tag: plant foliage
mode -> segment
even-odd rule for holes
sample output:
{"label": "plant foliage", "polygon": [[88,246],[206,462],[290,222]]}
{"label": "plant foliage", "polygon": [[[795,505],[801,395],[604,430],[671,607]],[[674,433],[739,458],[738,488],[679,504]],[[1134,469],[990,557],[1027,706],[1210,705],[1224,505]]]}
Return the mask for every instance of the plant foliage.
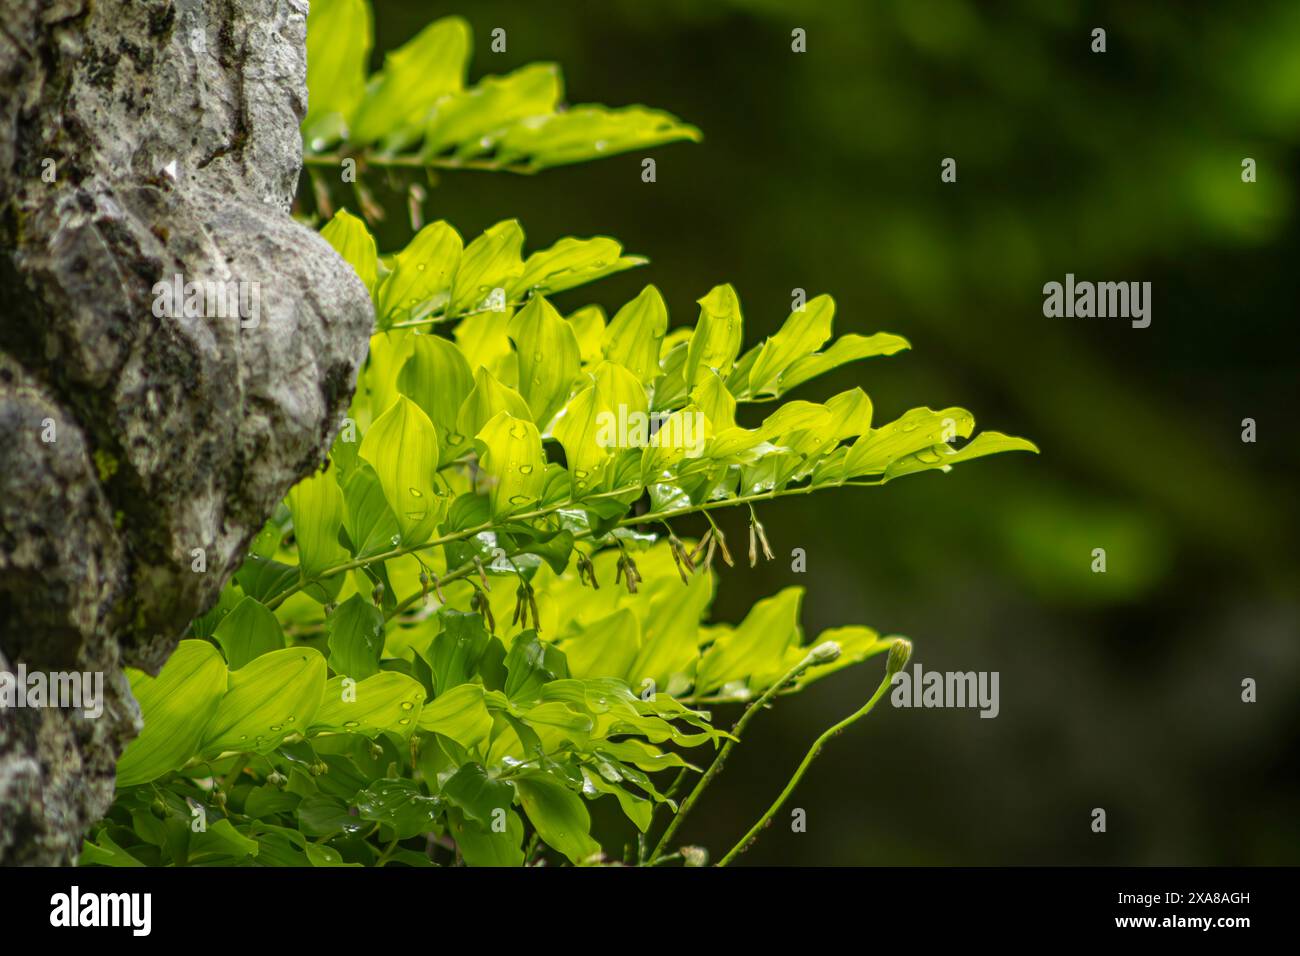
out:
{"label": "plant foliage", "polygon": [[465,85],[473,39],[469,25],[457,16],[434,21],[403,46],[387,54],[382,71],[366,77],[372,41],[372,14],[368,0],[313,0],[308,19],[308,67],[309,107],[303,126],[307,162],[335,162],[340,154],[356,154],[374,163],[530,172],[680,140],[698,141],[699,131],[668,113],[640,106],[565,105],[563,77],[557,64],[533,63],[503,76],[488,76],[471,86]]}
{"label": "plant foliage", "polygon": [[[562,315],[550,297],[645,263],[608,237],[568,238],[526,255],[521,224],[504,220],[468,242],[446,221],[426,225],[397,253],[381,257],[364,221],[342,210],[321,231],[371,291],[377,323],[351,408],[323,470],[299,483],[253,541],[242,568],[156,677],[130,671],[144,729],[119,760],[117,801],[85,843],[83,864],[382,865],[662,862],[676,858],[670,839],[746,723],[775,697],[886,651],[896,671],[902,644],[861,626],[831,629],[809,642],[800,628],[801,587],[759,601],[736,626],[709,620],[719,563],[735,560],[712,511],[748,508],[750,564],[772,554],[754,503],[845,486],[872,486],[1033,443],[994,432],[974,433],[974,417],[963,408],[919,408],[877,424],[869,396],[858,387],[816,402],[787,395],[829,370],[909,348],[891,333],[833,335],[834,300],[821,294],[793,311],[774,335],[745,349],[743,306],[730,284],[702,295],[694,324],[673,326],[664,297],[652,284],[610,316],[593,304]],[[313,104],[304,126],[309,142],[468,158],[489,149],[498,162],[549,165],[663,139],[636,126],[645,112],[555,111],[559,83],[552,68],[462,87],[469,32],[459,19],[440,20],[386,60],[385,71],[361,86],[370,41],[368,8],[359,0],[313,3],[308,52]],[[594,835],[589,805],[605,801],[627,818],[624,831]],[[748,705],[732,733],[716,725],[708,706]],[[709,526],[699,539],[679,539],[672,522],[702,514]]]}

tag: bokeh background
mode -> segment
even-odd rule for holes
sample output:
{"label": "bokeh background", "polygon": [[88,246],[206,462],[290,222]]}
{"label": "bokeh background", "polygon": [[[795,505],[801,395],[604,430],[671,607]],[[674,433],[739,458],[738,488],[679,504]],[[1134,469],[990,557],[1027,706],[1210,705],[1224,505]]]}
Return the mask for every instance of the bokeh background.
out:
{"label": "bokeh background", "polygon": [[[473,79],[544,59],[562,64],[570,102],[647,103],[699,125],[705,142],[656,149],[657,183],[642,184],[639,153],[527,177],[448,172],[427,188],[426,219],[446,218],[469,236],[503,218],[519,217],[535,250],[565,235],[613,235],[653,264],[556,299],[564,312],[595,300],[610,314],[649,281],[661,287],[676,325],[695,319],[697,298],[718,282],[732,281],[746,310],[747,346],[780,326],[795,287],[837,298],[837,333],[891,331],[909,337],[913,351],[848,366],[795,394],[813,400],[862,384],[883,422],[916,405],[970,407],[982,426],[1035,438],[1042,456],[1007,455],[865,491],[850,489],[771,503],[760,512],[780,559],[723,571],[714,619],[738,621],[755,600],[793,583],[805,586],[805,631],[858,622],[911,637],[925,669],[999,671],[1002,712],[881,709],[828,747],[790,804],[807,812],[808,832],[792,833],[784,814],[742,861],[754,864],[1300,864],[1300,669],[1295,436],[1300,90],[1300,4],[1281,2],[1163,4],[922,0],[499,2],[446,3],[376,0],[376,62],[437,15],[463,14],[475,28]],[[680,836],[721,853],[761,814],[820,730],[859,706],[879,678],[879,661],[841,673],[761,717]],[[1041,286],[1070,272],[1080,279],[1153,283],[1153,323],[1141,331],[1120,320],[1044,318]],[[377,229],[383,251],[408,241],[402,176],[371,184],[390,215]],[[721,513],[722,527],[743,543],[744,516]],[[940,183],[942,158],[958,160],[958,183]],[[493,28],[507,29],[508,53],[489,52]],[[1107,29],[1107,53],[1090,52],[1092,28]],[[1241,183],[1242,158],[1257,160],[1258,182]],[[1240,701],[1244,677],[1258,681],[1258,703]],[[792,573],[788,554],[805,548],[808,573]],[[790,52],[793,28],[807,30],[807,53]],[[1090,571],[1095,547],[1107,549],[1107,573]],[[1091,832],[1094,807],[1107,810],[1107,833]],[[1257,420],[1258,442],[1240,440],[1245,417]]]}

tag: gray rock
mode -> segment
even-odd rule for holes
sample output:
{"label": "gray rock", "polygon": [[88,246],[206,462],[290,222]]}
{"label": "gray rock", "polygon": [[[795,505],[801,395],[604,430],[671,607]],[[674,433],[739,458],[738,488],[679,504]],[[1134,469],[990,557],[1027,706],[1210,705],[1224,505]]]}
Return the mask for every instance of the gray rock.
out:
{"label": "gray rock", "polygon": [[[305,110],[305,3],[292,0],[0,0],[0,670],[104,671],[108,703],[97,720],[59,708],[0,709],[0,864],[59,864],[74,860],[84,831],[112,802],[114,760],[138,730],[138,711],[119,669],[125,664],[157,672],[192,619],[212,605],[256,532],[291,484],[320,464],[347,406],[374,316],[364,286],[321,238],[288,216],[300,168],[299,122]],[[216,302],[186,318],[184,302],[166,303],[155,287],[175,278],[244,296],[244,317],[214,317]],[[191,570],[201,548],[206,571]]]}

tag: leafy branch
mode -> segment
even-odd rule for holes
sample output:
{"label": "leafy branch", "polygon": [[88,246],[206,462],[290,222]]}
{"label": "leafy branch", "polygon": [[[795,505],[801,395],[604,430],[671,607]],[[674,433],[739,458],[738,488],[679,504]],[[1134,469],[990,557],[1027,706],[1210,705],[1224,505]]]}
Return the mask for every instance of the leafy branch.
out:
{"label": "leafy branch", "polygon": [[[455,865],[596,864],[612,859],[590,834],[589,800],[614,799],[637,835],[627,863],[702,865],[704,851],[671,844],[759,712],[827,675],[888,651],[886,678],[866,705],[819,737],[774,804],[718,865],[729,865],[784,804],[828,739],[871,712],[911,646],[855,624],[804,638],[797,586],[758,601],[737,625],[708,622],[716,559],[734,561],[715,510],[748,507],[750,564],[774,555],[753,505],[836,487],[871,487],[1004,451],[1037,451],[1028,440],[975,429],[965,408],[914,408],[891,422],[874,422],[872,400],[858,387],[821,401],[787,400],[791,391],[844,364],[901,353],[910,343],[894,333],[832,335],[835,303],[827,294],[795,302],[778,332],[744,350],[744,316],[735,288],[719,284],[699,299],[697,321],[672,327],[664,298],[652,284],[609,317],[596,305],[561,315],[550,298],[647,262],[610,237],[567,238],[524,256],[524,229],[510,218],[467,241],[446,221],[421,227],[412,205],[415,234],[405,248],[382,257],[364,221],[342,209],[320,233],[359,276],[375,303],[376,331],[329,468],[300,482],[252,544],[248,561],[157,676],[128,671],[145,727],[119,760],[117,799],[86,845],[83,863],[433,866],[438,849]],[[640,107],[565,106],[558,68],[542,63],[466,86],[470,29],[459,17],[435,21],[366,77],[372,32],[367,0],[316,0],[307,21],[310,110],[303,123],[304,155],[323,212],[330,202],[324,169],[472,169],[523,173],[678,140],[699,140],[699,132],[668,114]],[[728,734],[698,705],[733,702],[748,705]],[[698,541],[679,539],[672,523],[698,514],[708,523]],[[770,412],[751,428],[736,419],[741,404]],[[704,771],[686,756],[709,745],[717,752]],[[674,814],[652,849],[649,838],[664,807]],[[360,180],[351,183],[364,212],[374,204]],[[206,830],[190,829],[197,811],[212,815]],[[676,772],[665,794],[656,780]]]}
{"label": "leafy branch", "polygon": [[367,78],[373,15],[367,0],[315,0],[308,14],[307,55],[309,109],[302,125],[305,165],[339,167],[347,158],[376,168],[470,170],[531,174],[541,170],[684,140],[700,141],[700,131],[668,113],[639,106],[566,105],[560,68],[552,63],[531,64],[503,76],[490,76],[469,87],[465,82],[472,46],[471,27],[459,16],[435,20],[404,45],[386,55],[383,70]]}

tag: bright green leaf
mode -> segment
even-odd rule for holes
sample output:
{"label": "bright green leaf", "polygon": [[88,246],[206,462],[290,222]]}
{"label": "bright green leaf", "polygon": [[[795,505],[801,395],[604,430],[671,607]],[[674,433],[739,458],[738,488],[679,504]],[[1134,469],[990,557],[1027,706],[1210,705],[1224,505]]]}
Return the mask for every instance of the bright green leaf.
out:
{"label": "bright green leaf", "polygon": [[117,784],[119,788],[145,783],[180,767],[199,750],[206,728],[227,690],[228,670],[216,648],[205,640],[183,640],[155,678],[138,671],[130,672],[132,693],[139,704],[144,725],[140,735],[127,746],[117,764]]}

